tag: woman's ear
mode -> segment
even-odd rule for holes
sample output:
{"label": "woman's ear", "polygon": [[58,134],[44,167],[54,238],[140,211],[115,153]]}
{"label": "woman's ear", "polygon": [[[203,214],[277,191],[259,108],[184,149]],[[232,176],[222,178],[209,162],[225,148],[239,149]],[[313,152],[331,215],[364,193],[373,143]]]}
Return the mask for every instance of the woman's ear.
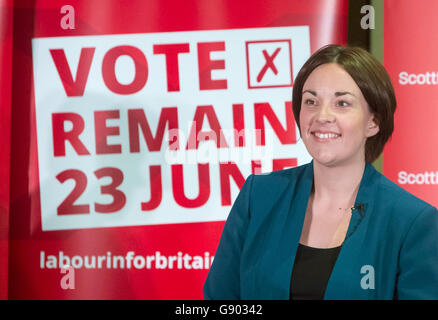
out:
{"label": "woman's ear", "polygon": [[367,137],[371,137],[376,135],[379,131],[379,126],[374,116],[372,116],[369,120],[367,126]]}

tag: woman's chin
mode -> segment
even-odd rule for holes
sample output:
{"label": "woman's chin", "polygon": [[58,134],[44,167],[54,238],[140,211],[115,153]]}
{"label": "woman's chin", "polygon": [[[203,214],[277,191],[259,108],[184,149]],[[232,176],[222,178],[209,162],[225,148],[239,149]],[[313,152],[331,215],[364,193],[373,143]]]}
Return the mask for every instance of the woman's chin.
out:
{"label": "woman's chin", "polygon": [[337,160],[339,160],[335,155],[331,154],[320,154],[316,155],[312,155],[313,158],[315,162],[317,162],[322,165],[329,167],[333,167],[334,166],[340,161]]}

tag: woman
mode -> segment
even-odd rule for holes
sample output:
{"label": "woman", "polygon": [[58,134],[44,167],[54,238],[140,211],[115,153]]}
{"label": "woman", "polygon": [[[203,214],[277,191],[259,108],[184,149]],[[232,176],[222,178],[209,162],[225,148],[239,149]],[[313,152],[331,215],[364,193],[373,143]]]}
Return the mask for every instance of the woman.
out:
{"label": "woman", "polygon": [[395,95],[389,77],[381,64],[363,49],[336,45],[329,45],[318,50],[303,66],[296,78],[293,90],[293,111],[303,141],[313,160],[310,164],[262,175],[252,175],[247,179],[236,200],[226,222],[215,258],[204,286],[204,298],[212,299],[438,299],[438,212],[434,207],[410,194],[376,171],[370,163],[378,157],[393,131],[393,117],[396,105]]}

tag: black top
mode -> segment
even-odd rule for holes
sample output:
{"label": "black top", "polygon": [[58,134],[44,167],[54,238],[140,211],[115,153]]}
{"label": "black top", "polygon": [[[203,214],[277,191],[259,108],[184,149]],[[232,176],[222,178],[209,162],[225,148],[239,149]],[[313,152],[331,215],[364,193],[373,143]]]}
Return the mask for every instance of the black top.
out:
{"label": "black top", "polygon": [[306,246],[300,243],[299,243],[293,268],[290,285],[290,300],[322,300],[324,296],[325,290],[333,268],[341,248],[341,246],[332,248],[317,248]]}

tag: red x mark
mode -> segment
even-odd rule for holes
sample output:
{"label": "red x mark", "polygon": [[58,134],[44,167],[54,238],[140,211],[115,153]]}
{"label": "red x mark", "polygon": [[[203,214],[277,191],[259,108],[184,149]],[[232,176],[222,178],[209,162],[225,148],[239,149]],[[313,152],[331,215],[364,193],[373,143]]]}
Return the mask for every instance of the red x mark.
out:
{"label": "red x mark", "polygon": [[277,69],[273,63],[273,61],[278,54],[281,49],[282,48],[277,48],[272,55],[273,56],[269,56],[266,50],[263,50],[262,52],[265,58],[266,62],[264,66],[261,70],[257,77],[257,82],[260,82],[263,78],[268,69],[272,69],[272,70],[276,76],[278,74],[278,70]]}

